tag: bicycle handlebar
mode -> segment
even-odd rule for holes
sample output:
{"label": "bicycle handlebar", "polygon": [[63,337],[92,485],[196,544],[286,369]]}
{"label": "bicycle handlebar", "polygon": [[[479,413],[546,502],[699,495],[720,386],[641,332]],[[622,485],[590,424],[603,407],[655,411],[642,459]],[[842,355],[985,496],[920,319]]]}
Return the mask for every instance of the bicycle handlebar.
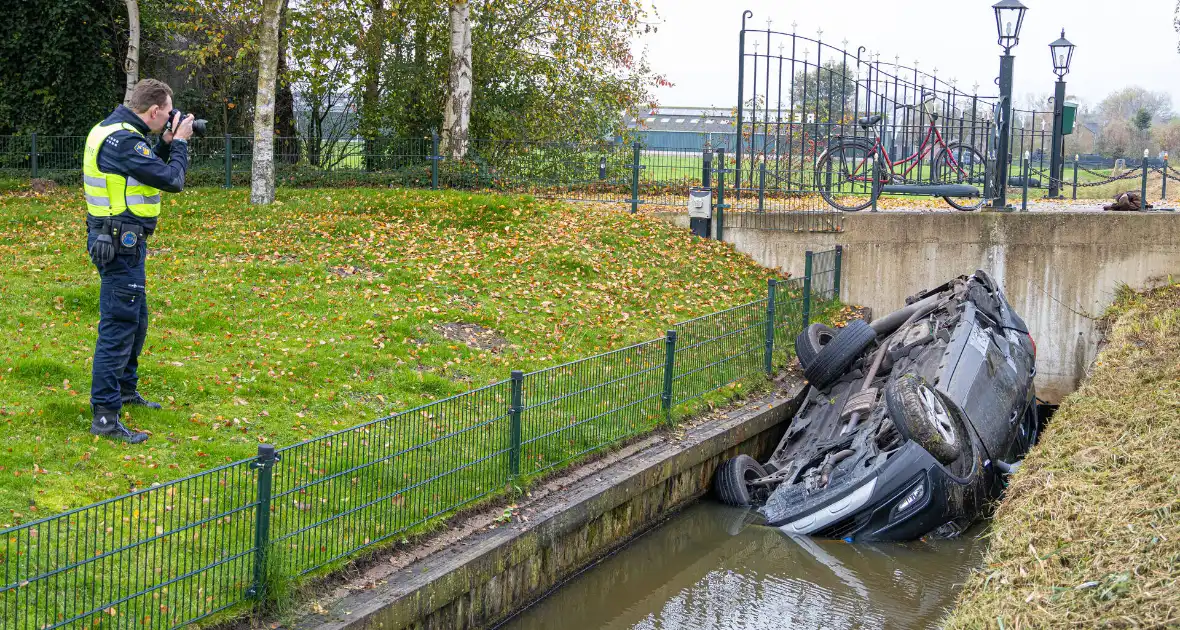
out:
{"label": "bicycle handlebar", "polygon": [[918,103],[914,104],[903,104],[895,106],[894,111],[901,109],[916,109],[934,101],[937,99],[937,94],[930,92],[922,92]]}

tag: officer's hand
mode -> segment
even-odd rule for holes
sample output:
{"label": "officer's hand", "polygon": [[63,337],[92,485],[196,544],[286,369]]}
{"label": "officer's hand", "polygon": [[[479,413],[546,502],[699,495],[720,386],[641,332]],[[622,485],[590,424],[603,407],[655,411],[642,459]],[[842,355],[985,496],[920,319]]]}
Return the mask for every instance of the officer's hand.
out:
{"label": "officer's hand", "polygon": [[103,234],[98,236],[96,241],[91,248],[89,253],[92,260],[96,265],[101,266],[109,263],[115,258],[116,252],[112,237],[108,234]]}
{"label": "officer's hand", "polygon": [[[169,127],[172,130],[176,130],[179,128],[180,120],[180,116],[179,112],[172,116]],[[174,136],[173,131],[167,131],[162,136],[163,141],[166,143],[171,143]]]}
{"label": "officer's hand", "polygon": [[174,135],[175,138],[187,141],[193,135],[193,130],[192,126],[195,118],[193,114],[188,114],[183,118],[178,127],[174,125],[175,132]]}

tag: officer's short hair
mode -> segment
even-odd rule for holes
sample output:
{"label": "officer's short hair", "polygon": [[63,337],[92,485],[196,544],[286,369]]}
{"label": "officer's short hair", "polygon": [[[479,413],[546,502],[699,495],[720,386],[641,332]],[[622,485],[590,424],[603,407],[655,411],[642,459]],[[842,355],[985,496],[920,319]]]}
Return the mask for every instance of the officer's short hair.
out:
{"label": "officer's short hair", "polygon": [[154,79],[143,79],[137,83],[133,89],[129,104],[130,108],[137,113],[144,113],[153,105],[157,105],[161,108],[165,107],[167,99],[172,96],[172,89],[164,82]]}

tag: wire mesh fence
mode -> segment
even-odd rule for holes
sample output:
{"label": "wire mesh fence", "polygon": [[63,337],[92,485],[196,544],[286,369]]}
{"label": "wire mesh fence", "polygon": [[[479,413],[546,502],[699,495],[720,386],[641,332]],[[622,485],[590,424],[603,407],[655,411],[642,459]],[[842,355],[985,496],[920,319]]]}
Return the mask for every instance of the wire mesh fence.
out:
{"label": "wire mesh fence", "polygon": [[0,560],[3,564],[0,603],[4,628],[24,630],[102,625],[168,628],[188,624],[266,595],[268,590],[306,574],[327,572],[366,549],[422,531],[442,517],[493,496],[504,495],[534,477],[669,422],[678,407],[730,385],[764,378],[792,357],[792,340],[822,305],[838,299],[841,250],[809,254],[805,277],[785,282],[768,281],[767,297],[674,325],[665,337],[529,373],[514,372],[509,379],[281,449],[263,443],[256,457],[44,519],[0,530]]}
{"label": "wire mesh fence", "polygon": [[[441,153],[438,138],[346,138],[312,143],[295,138],[275,139],[275,178],[277,187],[337,186],[364,186],[424,188],[520,193],[555,199],[626,204],[634,211],[640,206],[683,206],[691,189],[709,181],[722,199],[726,172],[732,172],[734,158],[724,153],[729,142],[719,136],[717,150],[625,143],[619,139],[584,142],[504,141],[472,140],[464,157],[456,161]],[[52,179],[66,186],[80,182],[84,137],[31,136],[0,136],[0,176]],[[248,186],[251,178],[253,137],[193,137],[189,143],[190,166],[185,178],[188,186]],[[836,231],[840,218],[816,195],[787,195],[774,189],[761,197],[763,203],[737,202],[732,209],[780,212],[793,218],[793,230]]]}
{"label": "wire mesh fence", "polygon": [[509,448],[509,381],[500,382],[326,436],[279,450],[274,470],[274,493],[271,502],[270,551],[273,563],[289,574],[307,574],[349,555],[403,533],[431,519],[505,488]]}
{"label": "wire mesh fence", "polygon": [[106,625],[122,626],[173,627],[202,619],[241,602],[252,584],[257,500],[253,461],[243,461],[0,532],[3,539],[4,582],[0,590],[0,610],[4,628],[25,630]]}
{"label": "wire mesh fence", "polygon": [[809,261],[812,271],[809,275],[812,299],[820,301],[828,301],[836,298],[839,290],[838,274],[840,270],[837,262],[842,253],[842,249],[835,249],[827,251],[812,253],[808,252]]}
{"label": "wire mesh fence", "polygon": [[652,429],[663,419],[663,383],[666,354],[664,340],[658,339],[521,376],[521,394],[524,405],[521,410],[522,437],[519,472],[530,474],[550,469],[588,452]]}
{"label": "wire mesh fence", "polygon": [[744,378],[763,372],[767,337],[768,298],[753,301],[737,307],[677,324],[674,328],[676,332],[675,367],[673,378],[673,402],[678,405],[694,399]]}

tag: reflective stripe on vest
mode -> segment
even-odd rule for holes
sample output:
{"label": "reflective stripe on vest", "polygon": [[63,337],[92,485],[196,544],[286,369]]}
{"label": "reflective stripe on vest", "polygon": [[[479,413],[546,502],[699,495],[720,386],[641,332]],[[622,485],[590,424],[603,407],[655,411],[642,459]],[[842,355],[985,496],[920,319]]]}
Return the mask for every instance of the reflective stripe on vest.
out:
{"label": "reflective stripe on vest", "polygon": [[139,181],[132,177],[103,172],[98,168],[97,155],[103,144],[113,132],[123,129],[143,138],[142,134],[128,123],[116,123],[109,125],[96,125],[87,136],[83,162],[83,181],[88,214],[99,217],[116,216],[127,210],[139,217],[157,217],[160,212],[160,190]]}

